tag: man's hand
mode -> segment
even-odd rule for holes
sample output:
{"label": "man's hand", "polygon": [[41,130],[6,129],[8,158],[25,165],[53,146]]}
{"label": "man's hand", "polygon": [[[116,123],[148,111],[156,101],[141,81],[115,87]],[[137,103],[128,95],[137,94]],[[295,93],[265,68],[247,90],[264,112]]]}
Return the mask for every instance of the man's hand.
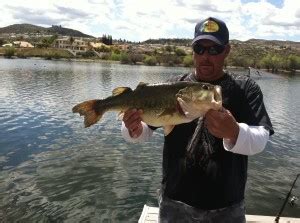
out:
{"label": "man's hand", "polygon": [[239,132],[239,128],[238,124],[233,116],[230,112],[231,111],[224,109],[226,108],[221,108],[223,109],[218,111],[213,110],[209,110],[206,114],[205,117],[205,124],[209,132],[213,135],[219,138],[222,138],[229,139],[233,146],[236,142]]}
{"label": "man's hand", "polygon": [[142,110],[132,109],[125,111],[123,118],[123,121],[125,125],[128,130],[130,135],[132,138],[136,138],[140,136],[142,134],[143,128],[141,121],[143,120],[141,118]]}

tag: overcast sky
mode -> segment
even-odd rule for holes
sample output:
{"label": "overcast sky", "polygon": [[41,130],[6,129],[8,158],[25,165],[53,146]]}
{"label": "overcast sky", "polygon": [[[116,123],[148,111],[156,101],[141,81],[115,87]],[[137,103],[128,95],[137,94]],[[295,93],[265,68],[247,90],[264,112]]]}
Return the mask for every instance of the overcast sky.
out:
{"label": "overcast sky", "polygon": [[58,0],[0,0],[0,6],[1,10],[0,17],[0,27],[16,24],[27,23],[48,27],[52,25],[61,25],[64,27],[71,28],[96,37],[100,37],[104,34],[112,35],[113,39],[125,39],[133,41],[142,41],[152,38],[192,38],[196,22],[207,17],[211,16],[219,18],[225,21],[230,31],[230,39],[247,40],[251,38],[285,40],[300,41],[300,0]]}

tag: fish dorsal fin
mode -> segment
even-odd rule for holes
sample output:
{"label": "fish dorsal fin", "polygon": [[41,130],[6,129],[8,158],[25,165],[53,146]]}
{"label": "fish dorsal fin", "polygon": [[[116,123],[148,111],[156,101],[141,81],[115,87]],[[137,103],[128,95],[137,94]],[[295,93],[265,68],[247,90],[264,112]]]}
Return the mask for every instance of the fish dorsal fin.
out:
{"label": "fish dorsal fin", "polygon": [[136,88],[138,88],[136,89],[144,87],[148,85],[148,83],[143,82],[139,82],[139,83]]}
{"label": "fish dorsal fin", "polygon": [[132,92],[132,89],[128,87],[119,87],[115,88],[112,92],[113,97],[114,96],[130,92]]}

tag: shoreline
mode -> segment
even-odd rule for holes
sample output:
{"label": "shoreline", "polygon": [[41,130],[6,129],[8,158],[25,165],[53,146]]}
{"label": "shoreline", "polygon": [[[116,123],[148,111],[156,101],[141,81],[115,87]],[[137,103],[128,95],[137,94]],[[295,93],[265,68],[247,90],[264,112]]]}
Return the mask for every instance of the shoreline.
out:
{"label": "shoreline", "polygon": [[[2,55],[0,55],[1,60],[2,59],[29,59],[46,60],[57,61],[78,62],[99,63],[97,62],[105,63],[120,64],[124,65],[139,66],[145,66],[154,67],[158,66],[167,67],[175,67],[173,68],[179,67],[192,68],[194,67],[187,67],[182,64],[183,65],[178,64],[175,66],[171,66],[167,64],[148,65],[142,62],[137,62],[136,64],[122,63],[119,61],[109,60],[105,60],[94,58],[54,58],[48,59],[45,57],[28,57],[22,58],[24,57],[13,56],[10,58],[8,58]],[[252,69],[270,73],[277,74],[283,73],[284,74],[300,74],[300,70],[291,71],[285,70],[280,70],[280,69],[276,72],[274,72],[274,73],[267,69],[263,68],[260,69],[251,67]],[[246,70],[249,69],[244,67],[230,66],[226,66],[225,69],[229,69],[233,70],[238,69]]]}

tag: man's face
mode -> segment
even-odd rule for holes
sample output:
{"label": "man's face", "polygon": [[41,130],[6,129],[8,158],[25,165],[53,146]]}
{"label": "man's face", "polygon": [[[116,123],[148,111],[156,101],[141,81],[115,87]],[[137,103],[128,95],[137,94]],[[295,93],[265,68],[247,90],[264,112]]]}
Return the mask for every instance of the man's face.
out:
{"label": "man's face", "polygon": [[[198,80],[206,81],[210,81],[215,80],[219,78],[223,75],[223,69],[224,61],[228,54],[230,50],[230,45],[226,45],[225,48],[220,54],[216,55],[210,55],[207,51],[209,50],[205,50],[205,51],[202,55],[196,54],[198,53],[193,52],[194,63],[196,71],[195,73]],[[212,41],[208,40],[200,40],[195,44],[199,44],[204,47],[208,47],[218,45]]]}

